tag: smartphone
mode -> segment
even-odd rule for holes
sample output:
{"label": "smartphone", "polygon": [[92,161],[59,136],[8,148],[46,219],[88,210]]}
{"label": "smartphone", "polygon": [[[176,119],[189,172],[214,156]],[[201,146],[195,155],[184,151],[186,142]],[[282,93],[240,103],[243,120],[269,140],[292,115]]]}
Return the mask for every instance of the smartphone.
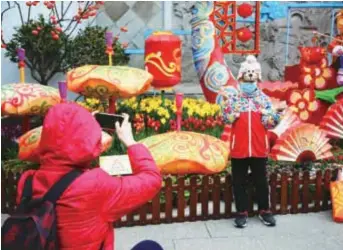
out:
{"label": "smartphone", "polygon": [[120,126],[121,125],[124,119],[124,116],[116,114],[100,113],[96,113],[95,116],[95,118],[101,127],[105,129],[109,129],[114,130],[116,122],[119,122]]}

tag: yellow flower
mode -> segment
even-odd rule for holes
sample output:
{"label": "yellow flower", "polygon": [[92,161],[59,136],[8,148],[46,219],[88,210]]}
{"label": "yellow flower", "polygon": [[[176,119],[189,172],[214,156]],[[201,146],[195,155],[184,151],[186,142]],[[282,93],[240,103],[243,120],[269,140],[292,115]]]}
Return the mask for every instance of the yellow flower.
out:
{"label": "yellow flower", "polygon": [[193,109],[189,109],[187,113],[189,116],[192,116],[194,112]]}
{"label": "yellow flower", "polygon": [[166,119],[164,118],[162,118],[161,121],[162,124],[165,124],[166,123]]}

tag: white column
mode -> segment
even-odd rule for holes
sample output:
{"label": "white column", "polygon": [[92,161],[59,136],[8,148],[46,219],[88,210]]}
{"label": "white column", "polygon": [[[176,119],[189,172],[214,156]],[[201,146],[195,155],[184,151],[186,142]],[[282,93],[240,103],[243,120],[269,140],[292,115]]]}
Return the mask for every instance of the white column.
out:
{"label": "white column", "polygon": [[171,30],[172,28],[172,16],[173,8],[172,1],[164,1],[162,2],[163,6],[163,26],[164,30]]}

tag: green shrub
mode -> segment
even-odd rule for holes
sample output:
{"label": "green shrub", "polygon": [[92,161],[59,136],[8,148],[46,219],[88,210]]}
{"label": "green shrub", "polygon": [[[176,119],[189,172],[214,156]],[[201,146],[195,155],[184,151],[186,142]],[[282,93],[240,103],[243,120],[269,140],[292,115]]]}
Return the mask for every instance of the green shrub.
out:
{"label": "green shrub", "polygon": [[[72,68],[88,64],[103,65],[108,65],[108,56],[105,52],[106,48],[105,38],[105,34],[107,30],[107,27],[103,28],[99,26],[89,26],[84,29],[79,31],[77,35],[71,42],[71,52],[67,58],[67,62]],[[124,53],[124,50],[121,45],[118,41],[114,41],[113,46],[114,53],[113,60],[113,65],[127,65],[129,61],[129,56]]]}

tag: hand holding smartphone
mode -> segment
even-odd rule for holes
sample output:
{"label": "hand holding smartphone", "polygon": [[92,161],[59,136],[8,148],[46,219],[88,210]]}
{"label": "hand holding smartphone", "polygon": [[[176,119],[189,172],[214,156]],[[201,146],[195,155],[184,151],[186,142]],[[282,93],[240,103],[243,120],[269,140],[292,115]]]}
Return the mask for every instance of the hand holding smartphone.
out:
{"label": "hand holding smartphone", "polygon": [[115,124],[118,122],[120,125],[121,126],[124,120],[124,116],[122,115],[115,114],[101,113],[96,113],[94,116],[97,121],[102,128],[105,129],[109,129],[114,130],[115,128]]}
{"label": "hand holding smartphone", "polygon": [[103,129],[106,129],[114,131],[115,130],[118,137],[123,144],[127,147],[134,145],[136,142],[133,135],[131,123],[129,121],[129,115],[125,114],[121,115],[116,114],[98,113],[93,113],[93,114],[95,118]]}

